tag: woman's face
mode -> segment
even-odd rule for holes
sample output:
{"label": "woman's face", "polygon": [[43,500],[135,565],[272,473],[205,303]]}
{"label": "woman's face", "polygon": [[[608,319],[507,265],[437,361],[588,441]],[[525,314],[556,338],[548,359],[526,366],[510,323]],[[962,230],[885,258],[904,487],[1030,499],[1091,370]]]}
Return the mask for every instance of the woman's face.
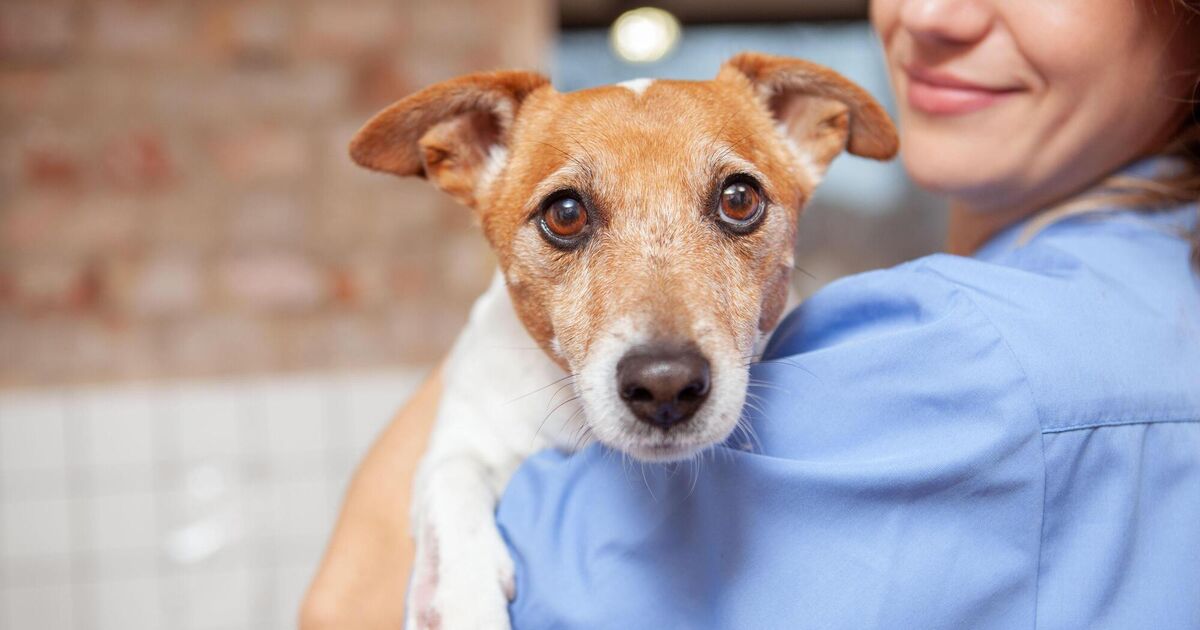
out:
{"label": "woman's face", "polygon": [[1185,25],[1185,11],[1169,0],[872,0],[872,21],[883,43],[900,111],[902,148],[907,169],[918,183],[978,210],[1032,209],[1071,194],[1131,160],[1160,146],[1181,125],[1197,74],[1199,19]]}

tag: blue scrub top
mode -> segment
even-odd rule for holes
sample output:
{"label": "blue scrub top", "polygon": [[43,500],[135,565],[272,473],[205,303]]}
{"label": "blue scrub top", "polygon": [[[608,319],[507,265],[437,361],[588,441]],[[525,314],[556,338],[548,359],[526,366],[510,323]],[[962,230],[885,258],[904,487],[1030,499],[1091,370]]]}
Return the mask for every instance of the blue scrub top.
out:
{"label": "blue scrub top", "polygon": [[998,236],[973,258],[939,255],[834,282],[784,320],[751,377],[768,384],[754,388],[750,416],[759,441],[749,450],[735,439],[693,465],[641,465],[595,446],[575,455],[541,452],[518,469],[498,507],[498,519],[517,564],[517,596],[510,609],[515,628],[738,628],[1067,628],[1200,629],[1200,282],[1188,267],[1188,245],[1179,233],[1195,227],[1195,206],[1149,215],[1125,211],[1086,215],[1057,223],[1019,247],[1019,225]]}

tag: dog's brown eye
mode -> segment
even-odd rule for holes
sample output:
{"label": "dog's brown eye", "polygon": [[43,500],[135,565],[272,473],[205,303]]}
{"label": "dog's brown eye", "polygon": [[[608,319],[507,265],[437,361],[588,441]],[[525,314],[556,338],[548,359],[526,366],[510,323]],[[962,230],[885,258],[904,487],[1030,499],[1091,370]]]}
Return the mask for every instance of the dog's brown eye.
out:
{"label": "dog's brown eye", "polygon": [[583,204],[576,198],[568,196],[557,200],[547,206],[543,215],[543,224],[551,236],[561,239],[574,239],[583,233],[588,223],[588,216]]}
{"label": "dog's brown eye", "polygon": [[764,205],[762,196],[758,188],[751,183],[746,181],[737,180],[727,184],[721,192],[719,206],[721,218],[726,222],[737,227],[747,227],[755,221],[761,213]]}

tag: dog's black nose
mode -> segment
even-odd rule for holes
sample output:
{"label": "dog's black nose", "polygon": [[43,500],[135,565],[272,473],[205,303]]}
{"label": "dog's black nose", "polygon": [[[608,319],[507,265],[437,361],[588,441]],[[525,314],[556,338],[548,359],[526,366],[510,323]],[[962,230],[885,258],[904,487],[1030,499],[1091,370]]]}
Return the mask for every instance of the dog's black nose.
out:
{"label": "dog's black nose", "polygon": [[653,345],[633,348],[618,362],[616,373],[620,396],[638,419],[664,429],[688,420],[704,402],[710,389],[710,366],[706,358],[693,347]]}

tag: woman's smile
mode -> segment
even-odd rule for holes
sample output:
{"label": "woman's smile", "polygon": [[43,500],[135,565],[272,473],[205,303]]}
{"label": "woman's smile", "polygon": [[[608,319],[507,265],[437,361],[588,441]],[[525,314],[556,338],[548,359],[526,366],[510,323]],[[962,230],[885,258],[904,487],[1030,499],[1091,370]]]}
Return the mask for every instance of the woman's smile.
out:
{"label": "woman's smile", "polygon": [[951,73],[936,70],[913,64],[904,67],[904,73],[908,80],[906,94],[909,106],[915,110],[930,115],[959,115],[979,111],[992,106],[1024,90],[1019,87],[992,87],[961,78]]}

